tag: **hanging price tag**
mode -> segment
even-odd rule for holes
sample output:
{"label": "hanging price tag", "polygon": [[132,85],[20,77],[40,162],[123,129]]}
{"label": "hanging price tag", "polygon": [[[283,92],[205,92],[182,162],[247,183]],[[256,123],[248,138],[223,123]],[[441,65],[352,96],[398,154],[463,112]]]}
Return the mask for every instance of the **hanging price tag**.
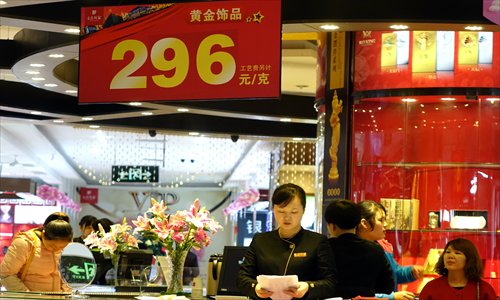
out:
{"label": "hanging price tag", "polygon": [[81,22],[80,62],[79,102],[108,102],[221,99],[264,98],[278,98],[280,94],[281,46],[281,4],[279,0],[254,0],[250,1],[233,1],[163,4],[151,4],[136,6],[82,7]]}

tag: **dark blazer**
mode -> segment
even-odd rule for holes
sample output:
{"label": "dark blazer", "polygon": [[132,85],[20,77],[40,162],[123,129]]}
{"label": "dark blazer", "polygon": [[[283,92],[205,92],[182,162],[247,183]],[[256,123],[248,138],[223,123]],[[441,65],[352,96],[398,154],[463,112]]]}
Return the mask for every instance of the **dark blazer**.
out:
{"label": "dark blazer", "polygon": [[336,238],[330,238],[329,241],[334,253],[338,275],[338,284],[336,296],[344,298],[353,298],[357,296],[375,296],[375,293],[381,293],[390,294],[393,288],[394,282],[391,268],[384,254],[382,247],[376,243],[362,239],[355,234],[345,233]]}
{"label": "dark blazer", "polygon": [[241,265],[238,278],[238,286],[243,294],[255,299],[258,299],[254,288],[257,283],[256,277],[259,275],[297,275],[300,281],[306,281],[309,285],[309,292],[303,297],[309,299],[323,299],[331,297],[335,295],[336,278],[334,258],[326,237],[318,233],[302,229],[299,233],[289,240],[281,239],[277,230],[254,235],[252,241]]}

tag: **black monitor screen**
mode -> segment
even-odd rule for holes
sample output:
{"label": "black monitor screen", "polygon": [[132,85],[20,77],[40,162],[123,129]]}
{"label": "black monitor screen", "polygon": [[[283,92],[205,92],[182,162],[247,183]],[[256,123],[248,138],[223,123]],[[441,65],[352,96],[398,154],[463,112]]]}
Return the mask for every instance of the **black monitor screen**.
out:
{"label": "black monitor screen", "polygon": [[135,272],[139,273],[145,268],[151,266],[153,258],[153,252],[150,250],[134,249],[130,249],[120,254],[118,269],[118,279],[123,281],[125,285],[130,284],[137,275],[133,273]]}
{"label": "black monitor screen", "polygon": [[239,271],[240,266],[247,251],[249,247],[237,246],[225,246],[224,248],[222,264],[220,277],[218,285],[217,295],[243,295],[240,291],[237,286],[237,275]]}

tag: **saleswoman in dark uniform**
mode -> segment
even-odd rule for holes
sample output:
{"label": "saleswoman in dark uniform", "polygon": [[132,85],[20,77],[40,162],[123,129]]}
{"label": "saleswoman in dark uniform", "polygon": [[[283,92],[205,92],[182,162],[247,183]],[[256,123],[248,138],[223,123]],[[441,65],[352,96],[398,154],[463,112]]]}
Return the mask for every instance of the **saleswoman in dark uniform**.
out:
{"label": "saleswoman in dark uniform", "polygon": [[272,297],[272,293],[261,288],[256,279],[257,275],[297,275],[299,280],[299,286],[290,288],[285,293],[293,298],[316,299],[323,299],[335,296],[336,283],[334,258],[326,237],[318,233],[303,229],[301,225],[301,220],[304,213],[306,201],[304,189],[294,184],[288,183],[277,188],[272,197],[273,211],[278,227],[275,231],[255,234],[239,271],[238,286],[244,294],[252,298],[267,298]]}

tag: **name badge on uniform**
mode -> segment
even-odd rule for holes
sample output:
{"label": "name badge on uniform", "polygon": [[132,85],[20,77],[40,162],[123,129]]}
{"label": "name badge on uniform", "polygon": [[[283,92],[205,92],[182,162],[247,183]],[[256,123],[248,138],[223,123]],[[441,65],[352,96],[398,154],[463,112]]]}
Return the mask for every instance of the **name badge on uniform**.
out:
{"label": "name badge on uniform", "polygon": [[294,253],[294,257],[307,257],[307,253],[305,252],[297,252],[299,253]]}

